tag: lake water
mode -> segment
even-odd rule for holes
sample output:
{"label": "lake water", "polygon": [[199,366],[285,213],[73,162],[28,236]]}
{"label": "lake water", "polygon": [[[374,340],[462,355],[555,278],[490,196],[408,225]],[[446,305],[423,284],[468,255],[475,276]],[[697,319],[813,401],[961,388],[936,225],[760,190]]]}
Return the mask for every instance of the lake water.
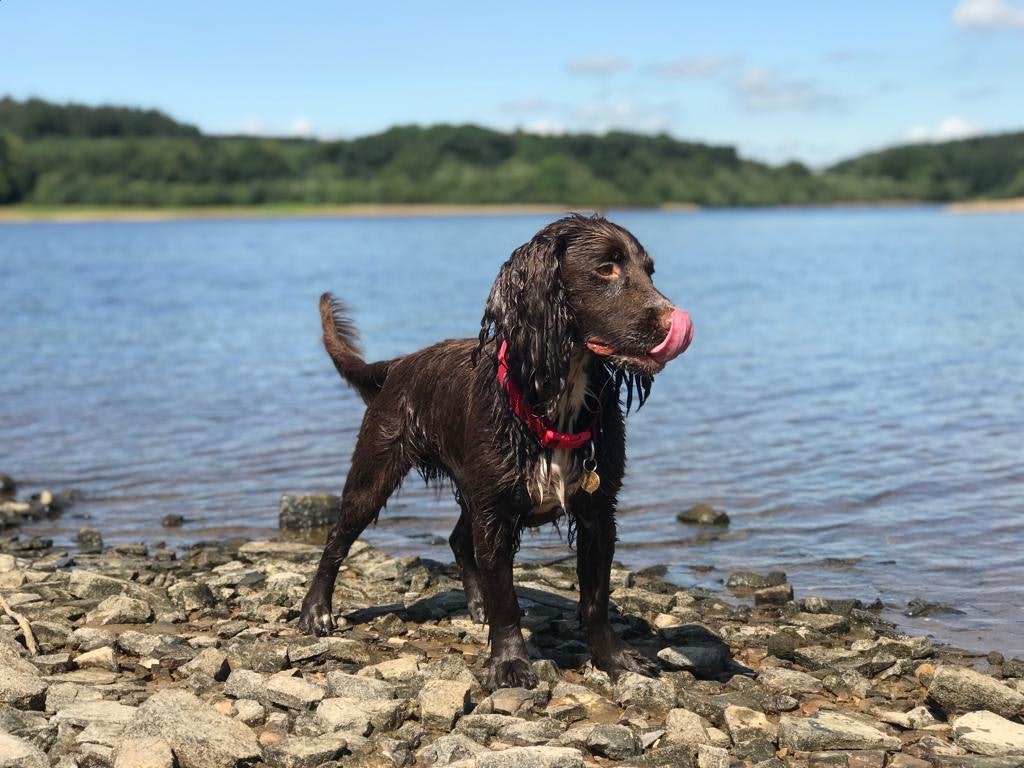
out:
{"label": "lake water", "polygon": [[[619,559],[632,568],[664,562],[678,582],[717,588],[732,569],[784,569],[799,595],[880,597],[904,626],[968,648],[1024,654],[1024,233],[1024,215],[955,215],[926,209],[613,213],[656,257],[658,287],[693,315],[696,332],[692,348],[657,378],[649,404],[629,418],[629,470],[621,500]],[[546,222],[544,216],[6,225],[0,229],[0,466],[27,489],[76,487],[88,497],[61,518],[29,529],[68,543],[82,524],[99,526],[108,542],[165,540],[176,545],[211,536],[274,535],[280,494],[340,490],[363,406],[341,382],[319,344],[317,296],[328,289],[351,302],[370,358],[393,357],[446,337],[475,335],[485,296],[502,260]],[[458,513],[452,500],[411,478],[367,538],[389,550],[451,560],[444,543]],[[675,513],[700,500],[728,510],[733,526],[717,540],[675,521]],[[966,614],[912,620],[899,613],[914,596],[954,605]],[[549,558],[566,552],[556,534],[525,536],[523,556]],[[173,511],[190,520],[181,530],[162,530],[158,520]]]}

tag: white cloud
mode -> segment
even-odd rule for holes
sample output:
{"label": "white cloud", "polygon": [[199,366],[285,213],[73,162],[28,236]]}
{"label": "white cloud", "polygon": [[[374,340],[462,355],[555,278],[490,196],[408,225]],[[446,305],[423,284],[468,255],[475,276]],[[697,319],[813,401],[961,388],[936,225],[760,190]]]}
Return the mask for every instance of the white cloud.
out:
{"label": "white cloud", "polygon": [[1012,5],[1006,0],[960,0],[953,13],[953,20],[957,25],[967,27],[997,27],[1024,28],[1024,7]]}
{"label": "white cloud", "polygon": [[542,111],[550,107],[549,100],[539,97],[525,97],[527,98],[516,99],[505,102],[501,104],[501,109],[506,112],[513,113],[525,113]]}
{"label": "white cloud", "polygon": [[298,117],[292,121],[288,129],[288,135],[292,137],[303,138],[311,138],[314,134],[314,127],[312,122],[308,119],[304,117]]}
{"label": "white cloud", "polygon": [[950,141],[967,138],[980,134],[983,130],[980,125],[966,119],[956,116],[951,116],[943,119],[937,125],[931,126],[920,124],[913,127],[907,133],[906,139],[913,143],[924,143]]}
{"label": "white cloud", "polygon": [[650,133],[668,131],[672,121],[668,108],[658,106],[646,106],[627,101],[617,102],[596,102],[579,105],[575,110],[574,117],[581,130],[588,132],[604,133],[613,130],[623,130]]}
{"label": "white cloud", "polygon": [[623,58],[612,55],[595,55],[569,60],[566,65],[568,71],[572,74],[606,76],[623,70],[628,67],[628,62]]}
{"label": "white cloud", "polygon": [[261,120],[257,118],[248,118],[243,121],[239,131],[241,135],[255,136],[266,135],[267,131],[267,125]]}
{"label": "white cloud", "polygon": [[736,94],[744,108],[750,112],[795,111],[814,111],[836,103],[836,98],[822,92],[814,81],[808,80],[786,78],[766,69],[753,68],[740,78],[735,87]]}
{"label": "white cloud", "polygon": [[669,78],[690,79],[697,79],[709,77],[717,73],[733,61],[731,57],[708,55],[682,58],[671,61],[663,65],[659,68],[662,74]]}
{"label": "white cloud", "polygon": [[566,125],[560,121],[552,119],[540,119],[524,125],[521,130],[527,133],[535,134],[543,136],[551,136],[565,134],[567,131]]}

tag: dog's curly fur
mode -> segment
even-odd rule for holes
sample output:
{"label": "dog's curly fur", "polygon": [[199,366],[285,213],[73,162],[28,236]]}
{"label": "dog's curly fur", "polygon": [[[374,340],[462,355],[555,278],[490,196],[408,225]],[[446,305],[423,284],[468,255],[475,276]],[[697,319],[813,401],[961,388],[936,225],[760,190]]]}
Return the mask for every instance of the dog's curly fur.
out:
{"label": "dog's curly fur", "polygon": [[[662,367],[646,353],[666,335],[665,320],[673,305],[652,286],[653,262],[631,233],[599,216],[570,215],[545,227],[504,262],[487,299],[477,339],[448,340],[395,360],[367,363],[362,359],[354,327],[341,304],[325,293],[320,304],[325,347],[340,375],[355,388],[367,405],[343,495],[341,517],[330,535],[298,622],[303,630],[320,636],[335,629],[331,601],[337,571],[352,544],[412,468],[429,480],[450,479],[462,513],[450,539],[464,582],[468,609],[475,620],[489,623],[492,648],[488,684],[493,687],[536,684],[519,627],[519,611],[512,585],[512,562],[523,528],[567,518],[577,546],[581,617],[595,664],[613,675],[626,669],[652,675],[656,667],[614,635],[607,620],[609,575],[615,540],[615,504],[625,466],[624,417],[635,397],[639,407],[650,393],[652,377]],[[544,449],[526,425],[511,412],[505,391],[497,382],[497,349],[507,343],[507,363],[529,406],[563,432],[577,432],[594,426],[591,443],[602,485],[592,496],[577,490],[582,452]]]}

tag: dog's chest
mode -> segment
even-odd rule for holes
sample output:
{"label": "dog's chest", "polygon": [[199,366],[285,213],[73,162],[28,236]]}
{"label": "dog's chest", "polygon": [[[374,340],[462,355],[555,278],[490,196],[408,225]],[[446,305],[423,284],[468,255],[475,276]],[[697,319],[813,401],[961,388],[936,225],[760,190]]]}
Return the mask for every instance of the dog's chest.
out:
{"label": "dog's chest", "polygon": [[[579,488],[580,478],[580,466],[576,455],[578,451],[557,448],[552,453],[550,464],[542,459],[536,465],[529,491],[534,504],[528,525],[539,525],[554,519],[563,512],[568,512],[568,501]],[[567,389],[559,404],[555,426],[558,431],[565,432],[572,430],[584,405],[588,390],[588,379],[586,374],[585,359],[583,355],[576,355],[570,366]]]}

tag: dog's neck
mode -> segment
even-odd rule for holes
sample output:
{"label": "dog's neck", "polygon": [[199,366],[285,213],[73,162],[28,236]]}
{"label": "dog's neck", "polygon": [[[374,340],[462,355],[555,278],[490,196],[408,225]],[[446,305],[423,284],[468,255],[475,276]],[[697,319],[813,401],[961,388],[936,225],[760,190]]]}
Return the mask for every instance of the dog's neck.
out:
{"label": "dog's neck", "polygon": [[555,426],[560,431],[567,432],[572,431],[583,408],[588,395],[590,384],[589,368],[590,352],[584,347],[576,347],[572,354],[564,388],[558,399],[555,412]]}

